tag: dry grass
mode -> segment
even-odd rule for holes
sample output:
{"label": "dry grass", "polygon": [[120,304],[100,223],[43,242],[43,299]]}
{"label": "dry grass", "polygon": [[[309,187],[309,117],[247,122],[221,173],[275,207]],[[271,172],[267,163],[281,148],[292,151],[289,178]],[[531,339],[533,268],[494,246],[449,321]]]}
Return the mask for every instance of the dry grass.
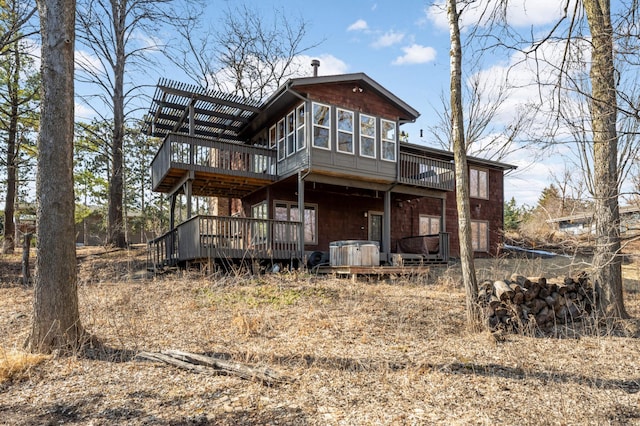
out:
{"label": "dry grass", "polygon": [[0,385],[11,380],[20,380],[28,377],[30,371],[37,365],[50,358],[50,356],[36,354],[32,354],[16,350],[12,350],[8,351],[1,347],[0,348]]}
{"label": "dry grass", "polygon": [[[0,423],[15,424],[246,424],[376,425],[381,424],[564,424],[640,424],[640,366],[637,360],[640,344],[637,338],[614,334],[606,329],[587,333],[561,329],[554,338],[531,335],[497,335],[467,332],[464,325],[464,300],[454,268],[408,279],[394,278],[378,282],[343,280],[291,274],[261,276],[207,277],[193,272],[146,279],[136,272],[141,258],[129,258],[120,254],[103,255],[81,261],[79,295],[83,325],[113,350],[89,356],[55,357],[29,369],[26,376],[0,384]],[[272,368],[296,380],[292,383],[271,387],[233,377],[189,373],[167,365],[135,360],[133,356],[139,350],[157,351],[170,348],[218,356]],[[0,289],[0,344],[6,348],[19,347],[26,337],[33,290],[16,286]],[[543,274],[547,269],[569,274],[581,270],[575,261],[498,261],[478,262],[478,276],[505,277],[512,273]],[[640,318],[640,302],[637,276],[628,278],[626,300],[631,315]],[[632,263],[624,268],[638,272]]]}

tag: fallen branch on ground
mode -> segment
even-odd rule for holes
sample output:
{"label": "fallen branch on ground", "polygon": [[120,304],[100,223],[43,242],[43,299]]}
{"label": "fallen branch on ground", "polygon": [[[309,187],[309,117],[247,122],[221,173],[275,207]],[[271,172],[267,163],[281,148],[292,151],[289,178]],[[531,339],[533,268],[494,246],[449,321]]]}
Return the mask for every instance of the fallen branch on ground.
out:
{"label": "fallen branch on ground", "polygon": [[268,385],[273,385],[277,383],[282,383],[291,382],[292,380],[266,367],[256,367],[240,363],[213,357],[176,350],[167,350],[159,353],[149,352],[140,352],[136,357],[144,359],[163,362],[172,365],[194,372],[201,373],[209,373],[230,375],[234,375],[247,380],[256,380]]}

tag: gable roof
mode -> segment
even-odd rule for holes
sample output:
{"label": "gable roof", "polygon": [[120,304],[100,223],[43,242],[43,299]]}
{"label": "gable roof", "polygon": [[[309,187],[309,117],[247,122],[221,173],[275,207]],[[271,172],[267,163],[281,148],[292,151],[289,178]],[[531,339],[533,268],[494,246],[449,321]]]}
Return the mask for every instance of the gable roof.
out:
{"label": "gable roof", "polygon": [[242,131],[254,132],[266,125],[272,115],[271,112],[280,110],[287,107],[297,99],[302,100],[306,100],[305,96],[299,89],[315,85],[338,84],[354,84],[354,88],[358,87],[368,91],[372,91],[380,96],[398,109],[402,114],[400,118],[400,122],[413,122],[420,116],[419,112],[370,77],[364,73],[351,73],[349,74],[343,74],[324,76],[303,77],[290,79],[276,90],[272,95],[265,100],[261,106],[262,112]]}
{"label": "gable roof", "polygon": [[226,93],[204,89],[199,86],[182,83],[163,78],[158,82],[148,114],[144,117],[143,133],[161,138],[172,132],[189,134],[189,109],[193,107],[195,115],[194,126],[195,134],[200,136],[236,139],[245,132],[254,132],[264,126],[274,111],[289,105],[297,99],[305,99],[303,94],[296,91],[297,88],[319,85],[342,83],[352,83],[365,90],[374,92],[401,111],[400,122],[413,122],[419,117],[420,113],[364,73],[353,73],[327,76],[304,77],[290,79],[263,102],[244,98]]}

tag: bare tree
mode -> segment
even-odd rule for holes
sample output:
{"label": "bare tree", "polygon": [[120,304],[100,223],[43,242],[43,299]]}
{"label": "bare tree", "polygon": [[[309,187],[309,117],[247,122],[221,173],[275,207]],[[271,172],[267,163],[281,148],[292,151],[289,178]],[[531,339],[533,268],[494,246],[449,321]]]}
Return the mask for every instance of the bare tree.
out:
{"label": "bare tree", "polygon": [[461,265],[466,298],[466,310],[467,324],[476,330],[480,323],[480,311],[477,303],[478,289],[474,263],[471,233],[471,220],[469,194],[469,176],[467,162],[462,101],[462,86],[461,82],[462,66],[462,51],[459,24],[460,16],[457,9],[456,0],[447,0],[447,13],[450,31],[450,60],[451,132],[455,169],[456,193],[456,199],[458,218],[458,229]]}
{"label": "bare tree", "polygon": [[[18,180],[18,169],[20,165],[20,146],[22,141],[26,139],[26,134],[34,130],[37,125],[36,111],[39,92],[39,76],[32,67],[33,60],[29,56],[25,45],[20,39],[19,31],[14,38],[15,42],[6,46],[0,65],[0,118],[1,132],[6,138],[5,142],[4,163],[7,179],[4,212],[4,219],[2,253],[13,253],[15,246],[15,209]],[[2,5],[4,10],[0,17],[4,27],[13,28],[23,19],[17,0],[10,0]]]}
{"label": "bare tree", "polygon": [[609,0],[582,0],[591,32],[592,54],[592,62],[590,76],[592,91],[592,102],[591,125],[593,133],[594,183],[596,243],[593,264],[593,274],[601,308],[606,314],[620,318],[628,317],[623,301],[621,259],[620,254],[620,221],[618,201],[618,172],[617,97],[613,47],[613,28],[611,22],[611,13]]}
{"label": "bare tree", "polygon": [[[133,109],[131,103],[143,83],[125,78],[135,72],[141,76],[146,76],[149,66],[154,64],[150,53],[162,49],[158,44],[148,43],[140,37],[145,36],[152,40],[160,28],[194,21],[186,13],[182,3],[177,0],[78,0],[78,40],[90,52],[92,57],[78,61],[80,72],[77,77],[80,82],[91,84],[99,90],[83,99],[100,114],[104,121],[112,123],[113,132],[109,147],[112,164],[109,182],[108,231],[108,243],[118,247],[126,246],[123,213],[124,188],[123,161],[123,144],[126,118]],[[194,3],[199,0],[190,0],[186,3]],[[103,111],[103,106],[107,106],[109,111]]]}
{"label": "bare tree", "polygon": [[301,63],[296,59],[305,52],[318,45],[318,43],[304,44],[308,23],[302,19],[296,20],[290,19],[284,11],[274,9],[271,22],[257,9],[252,9],[244,4],[226,9],[219,25],[210,22],[208,27],[185,25],[179,27],[179,39],[166,50],[167,56],[198,84],[206,88],[235,94],[247,98],[261,99],[270,94],[289,78],[300,74]]}
{"label": "bare tree", "polygon": [[37,28],[33,28],[29,23],[35,14],[37,8],[32,0],[23,0],[17,1],[9,0],[0,3],[0,9],[2,9],[2,23],[0,23],[0,55],[5,55],[10,52],[9,46],[13,45],[25,38],[38,34]]}
{"label": "bare tree", "polygon": [[73,160],[74,100],[75,0],[37,0],[40,19],[42,43],[42,96],[40,132],[38,142],[38,169],[36,192],[38,202],[37,219],[38,241],[36,264],[33,319],[31,331],[27,344],[31,351],[48,353],[54,349],[69,349],[77,347],[83,333],[79,315],[77,288],[74,215]]}

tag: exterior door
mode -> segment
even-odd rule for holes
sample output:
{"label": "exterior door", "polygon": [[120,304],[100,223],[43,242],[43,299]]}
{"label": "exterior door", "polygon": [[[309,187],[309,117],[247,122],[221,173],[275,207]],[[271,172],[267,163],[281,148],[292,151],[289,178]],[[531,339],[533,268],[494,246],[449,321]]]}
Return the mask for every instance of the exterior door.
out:
{"label": "exterior door", "polygon": [[371,241],[375,241],[379,243],[380,251],[383,251],[382,243],[383,221],[383,213],[379,212],[369,212],[368,235],[368,239]]}

